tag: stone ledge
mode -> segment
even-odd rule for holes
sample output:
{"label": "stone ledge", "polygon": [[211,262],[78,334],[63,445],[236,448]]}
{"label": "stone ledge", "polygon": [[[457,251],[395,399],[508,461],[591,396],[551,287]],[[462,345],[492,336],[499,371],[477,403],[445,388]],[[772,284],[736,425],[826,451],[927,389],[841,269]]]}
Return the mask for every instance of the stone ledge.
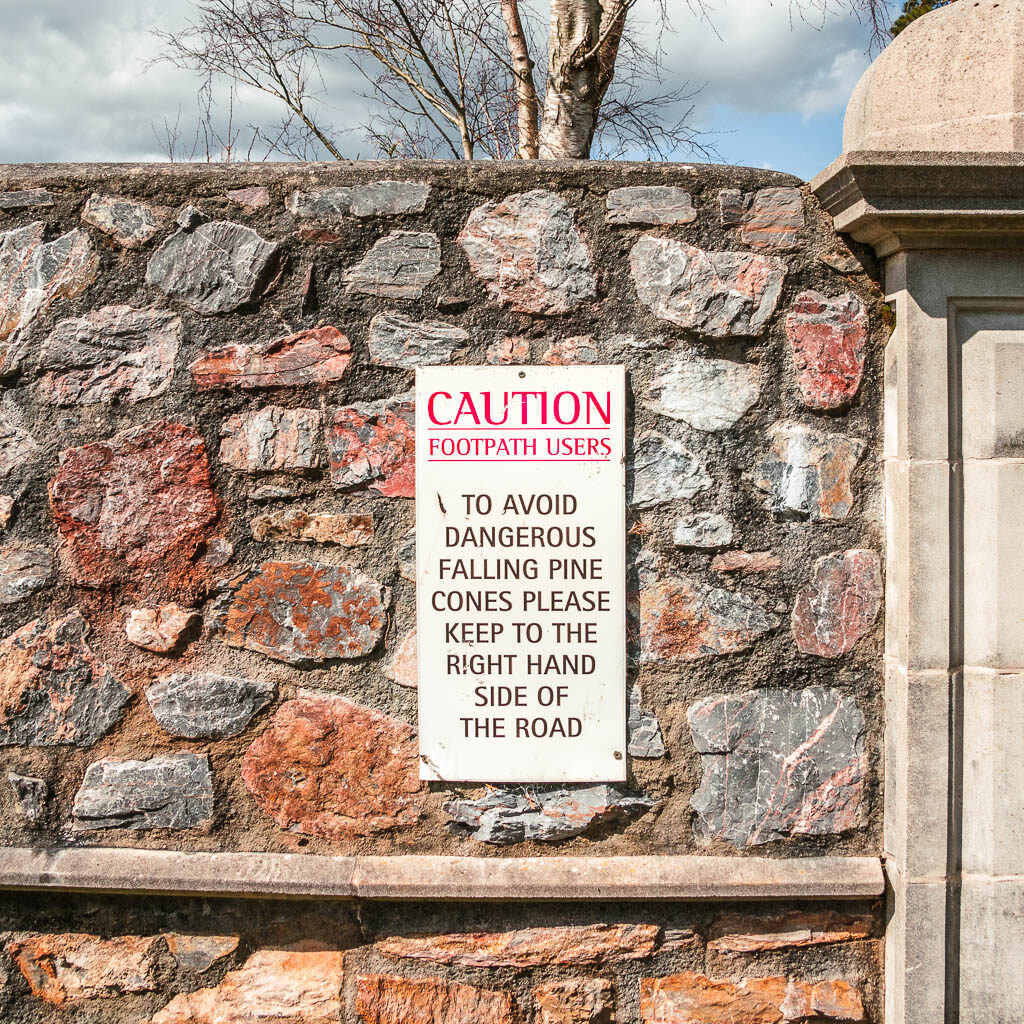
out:
{"label": "stone ledge", "polygon": [[663,899],[677,900],[852,899],[876,897],[884,893],[885,881],[880,859],[869,857],[825,857],[782,859],[754,857],[686,856],[488,858],[426,856],[358,857],[255,853],[180,853],[173,851],[96,848],[43,851],[26,848],[6,848],[0,855],[0,889],[53,890],[83,892],[411,900],[492,899],[496,900]]}

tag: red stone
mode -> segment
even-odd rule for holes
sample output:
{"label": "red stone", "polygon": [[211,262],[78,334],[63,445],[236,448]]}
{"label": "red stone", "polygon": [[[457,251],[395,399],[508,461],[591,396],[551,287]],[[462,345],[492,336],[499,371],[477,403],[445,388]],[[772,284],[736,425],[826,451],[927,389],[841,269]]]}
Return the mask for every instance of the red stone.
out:
{"label": "red stone", "polygon": [[816,561],[813,579],[797,596],[792,615],[792,628],[798,649],[804,653],[834,658],[850,651],[864,634],[870,630],[880,608],[882,587],[878,556],[872,550],[853,549],[828,555]]}
{"label": "red stone", "polygon": [[754,552],[748,552],[740,550],[732,550],[716,555],[712,560],[711,567],[713,571],[723,574],[737,573],[744,574],[756,574],[777,571],[781,566],[781,559],[770,551]]}
{"label": "red stone", "polygon": [[860,995],[856,988],[842,979],[831,979],[814,984],[782,976],[743,979],[739,982],[713,979],[701,974],[686,972],[661,978],[642,978],[640,982],[641,1012],[644,1024],[790,1024],[831,1021],[856,1023],[866,1020]]}
{"label": "red stone", "polygon": [[335,410],[333,423],[327,437],[332,482],[340,489],[366,486],[384,496],[410,498],[415,497],[415,471],[414,402],[400,399],[389,402],[358,405]]}
{"label": "red stone", "polygon": [[182,586],[197,579],[204,571],[191,561],[219,513],[219,505],[211,486],[208,461],[202,438],[193,428],[174,422],[157,422],[116,433],[112,438],[65,451],[59,468],[49,487],[51,509],[61,538],[60,555],[73,582],[97,587],[123,581],[138,581],[156,577],[164,584]]}
{"label": "red stone", "polygon": [[825,910],[821,911],[787,911],[775,914],[749,914],[733,912],[720,915],[713,920],[708,931],[708,948],[720,952],[739,953],[798,948],[871,938],[875,922],[871,913],[846,913]]}
{"label": "red stone", "polygon": [[389,937],[376,943],[376,950],[388,956],[472,967],[498,967],[587,966],[606,963],[618,963],[650,957],[657,950],[661,928],[653,924],[591,924],[593,925],[537,927],[504,932],[471,932]]}
{"label": "red stone", "polygon": [[413,728],[380,713],[337,698],[302,697],[283,703],[268,727],[251,745],[242,760],[241,778],[256,801],[283,829],[336,841],[372,836],[416,823],[422,814],[425,790],[418,777],[418,749]]}
{"label": "red stone", "polygon": [[357,980],[356,1012],[366,1024],[514,1024],[518,1019],[514,1000],[508,992],[485,989],[435,978],[412,979],[373,974],[360,976]]}
{"label": "red stone", "polygon": [[578,978],[546,983],[533,989],[537,1024],[611,1024],[614,1016],[613,984],[607,979]]}
{"label": "red stone", "polygon": [[351,361],[351,345],[348,338],[334,327],[326,326],[293,334],[280,338],[261,348],[247,345],[231,345],[204,353],[190,365],[196,385],[201,389],[216,388],[254,389],[277,386],[322,385],[342,378]]}
{"label": "red stone", "polygon": [[805,291],[798,296],[786,320],[786,329],[792,351],[795,375],[805,406],[814,409],[839,409],[853,399],[860,385],[863,373],[868,332],[868,317],[862,302],[852,291],[830,298],[812,291]]}
{"label": "red stone", "polygon": [[95,935],[79,933],[29,934],[8,945],[7,950],[14,959],[35,996],[52,1006],[62,1006],[97,998],[109,998],[125,994],[151,991],[157,989],[156,968],[157,952],[154,948],[161,937],[121,936],[105,939]]}
{"label": "red stone", "polygon": [[230,646],[256,651],[278,660],[294,664],[340,658],[358,658],[371,653],[380,641],[387,622],[386,595],[380,583],[359,570],[345,566],[282,562],[268,562],[236,588],[224,620],[224,640]]}

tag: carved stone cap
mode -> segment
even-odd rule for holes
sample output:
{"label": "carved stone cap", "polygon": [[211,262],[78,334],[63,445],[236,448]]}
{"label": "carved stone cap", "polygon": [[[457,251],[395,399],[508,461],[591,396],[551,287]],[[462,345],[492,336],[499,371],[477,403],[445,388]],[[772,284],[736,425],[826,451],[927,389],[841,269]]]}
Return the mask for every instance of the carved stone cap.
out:
{"label": "carved stone cap", "polygon": [[833,218],[836,229],[874,247],[880,257],[905,249],[993,249],[1024,248],[1024,152],[902,151],[859,150],[845,153],[811,181],[811,188]]}

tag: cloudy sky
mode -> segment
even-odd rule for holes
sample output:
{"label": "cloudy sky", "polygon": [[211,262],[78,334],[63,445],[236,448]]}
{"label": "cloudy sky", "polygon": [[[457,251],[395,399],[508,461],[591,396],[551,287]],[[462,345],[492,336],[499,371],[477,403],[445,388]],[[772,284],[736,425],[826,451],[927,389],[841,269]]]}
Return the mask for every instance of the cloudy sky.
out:
{"label": "cloudy sky", "polygon": [[[0,23],[4,26],[0,63],[0,162],[59,161],[145,161],[165,159],[154,133],[166,121],[194,122],[196,80],[187,72],[164,66],[147,66],[159,47],[151,29],[180,27],[188,17],[192,0],[0,0]],[[839,153],[844,104],[868,61],[868,29],[849,13],[809,14],[803,19],[783,0],[715,0],[714,33],[691,14],[680,0],[669,0],[681,9],[673,15],[673,33],[664,37],[671,83],[703,87],[696,101],[695,122],[711,133],[725,162],[775,168],[810,178]],[[340,68],[327,81],[333,124],[359,124],[366,116],[361,83],[349,69]],[[277,111],[272,101],[257,94],[242,96],[241,120],[259,124],[273,124]],[[344,136],[346,156],[375,156],[358,129]],[[651,11],[655,0],[640,0]]]}

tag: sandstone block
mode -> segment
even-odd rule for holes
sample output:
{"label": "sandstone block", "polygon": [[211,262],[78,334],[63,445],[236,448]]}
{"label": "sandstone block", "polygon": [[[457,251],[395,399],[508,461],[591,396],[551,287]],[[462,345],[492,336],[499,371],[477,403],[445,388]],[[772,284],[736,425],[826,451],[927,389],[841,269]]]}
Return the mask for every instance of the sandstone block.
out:
{"label": "sandstone block", "polygon": [[382,975],[362,975],[357,978],[356,1011],[360,1019],[368,1024],[467,1024],[516,1024],[518,1016],[513,998],[506,992],[484,989],[436,978],[409,979]]}
{"label": "sandstone block", "polygon": [[474,274],[484,282],[492,297],[502,304],[520,313],[563,314],[597,297],[597,287],[589,250],[575,223],[575,211],[557,194],[542,189],[508,196],[502,201],[483,204],[472,211],[458,239]]}
{"label": "sandstone block", "polygon": [[635,439],[633,454],[633,476],[630,503],[635,508],[651,508],[675,499],[690,498],[711,486],[713,482],[698,458],[681,444],[656,431],[647,431]]}
{"label": "sandstone block", "polygon": [[250,746],[243,758],[241,774],[245,785],[261,808],[283,829],[336,841],[377,835],[415,824],[422,815],[425,790],[418,777],[418,748],[412,728],[385,715],[338,698],[301,697],[282,704],[269,725]]}
{"label": "sandstone block", "polygon": [[586,966],[634,961],[652,956],[658,950],[661,928],[653,924],[592,924],[582,925],[538,927],[501,932],[463,932],[389,937],[374,943],[374,951],[390,957],[477,968],[515,967],[520,968]]}
{"label": "sandstone block", "polygon": [[183,632],[200,617],[193,609],[184,609],[175,603],[171,603],[154,608],[134,608],[130,610],[125,629],[129,641],[141,648],[160,653],[172,651],[177,645]]}
{"label": "sandstone block", "polygon": [[368,487],[382,496],[411,498],[415,496],[415,407],[410,397],[401,396],[388,401],[355,405],[335,410],[333,420],[327,434],[331,479],[335,486],[342,489]]}
{"label": "sandstone block", "polygon": [[708,587],[694,580],[681,577],[656,581],[642,587],[640,594],[640,661],[649,664],[668,664],[746,651],[763,635],[776,627],[780,622],[746,594],[729,590]]}
{"label": "sandstone block", "polygon": [[287,409],[274,404],[255,411],[233,415],[224,420],[221,427],[220,460],[235,469],[250,473],[308,469],[321,465],[321,457],[318,444],[321,426],[321,414],[315,409]]}
{"label": "sandstone block", "polygon": [[334,327],[327,326],[299,332],[279,338],[264,346],[232,345],[203,353],[190,366],[196,386],[201,389],[217,388],[250,390],[263,388],[327,384],[342,379],[351,361],[351,345],[348,338]]}
{"label": "sandstone block", "polygon": [[177,673],[160,678],[146,687],[145,695],[155,718],[162,728],[172,735],[188,739],[220,739],[238,735],[246,728],[254,716],[275,698],[275,686],[271,682],[223,676],[207,672]]}
{"label": "sandstone block", "polygon": [[365,546],[372,542],[374,534],[373,516],[369,514],[350,514],[308,513],[300,509],[267,513],[254,518],[250,525],[254,539],[262,541],[282,540],[339,545],[346,547]]}
{"label": "sandstone block", "polygon": [[374,650],[382,637],[387,620],[388,594],[377,580],[352,567],[274,561],[266,563],[243,579],[235,588],[224,621],[224,640],[230,646],[248,649],[291,664],[363,657]]}
{"label": "sandstone block", "polygon": [[158,574],[165,580],[176,581],[197,572],[191,561],[220,511],[211,486],[208,462],[202,438],[193,428],[173,422],[157,422],[121,431],[110,438],[65,451],[49,490],[51,509],[61,537],[60,554],[66,570],[75,582],[93,587]]}
{"label": "sandstone block", "polygon": [[183,829],[198,826],[209,820],[213,812],[213,788],[208,756],[190,753],[163,754],[146,760],[99,760],[88,767],[82,784],[75,796],[73,810],[75,830],[125,828],[136,830],[163,828]]}
{"label": "sandstone block", "polygon": [[170,386],[183,333],[181,318],[167,311],[155,309],[143,310],[122,305],[103,307],[84,316],[60,322],[42,344],[40,367],[44,372],[36,390],[41,400],[60,406],[83,405],[118,402],[133,403],[164,394]]}
{"label": "sandstone block", "polygon": [[149,261],[145,282],[158,288],[170,297],[181,301],[197,312],[207,314],[231,312],[258,299],[271,286],[279,265],[280,249],[277,243],[267,242],[249,227],[227,221],[201,223],[193,230],[178,230],[164,242]]}
{"label": "sandstone block", "polygon": [[864,749],[865,723],[855,700],[830,687],[816,686],[801,690],[771,689],[752,690],[736,696],[716,695],[693,704],[687,713],[692,736],[703,763],[703,782],[690,802],[697,813],[694,828],[698,834],[723,839],[739,847],[751,847],[790,836],[838,834],[860,826],[867,764]]}
{"label": "sandstone block", "polygon": [[469,334],[461,328],[439,321],[414,321],[393,312],[384,312],[373,317],[370,323],[368,342],[371,360],[378,365],[411,368],[428,365],[445,365],[451,362],[456,352],[465,347],[469,340]]}
{"label": "sandstone block", "polygon": [[755,366],[718,359],[706,359],[692,354],[677,360],[653,379],[645,405],[659,415],[684,422],[697,429],[705,431],[719,431],[732,426],[757,402],[760,394],[759,375]]}
{"label": "sandstone block", "polygon": [[44,242],[46,225],[41,221],[0,234],[0,377],[9,375],[19,370],[28,343],[24,333],[34,320],[58,298],[72,298],[82,294],[95,279],[99,262],[86,233],[75,229],[49,242]]}
{"label": "sandstone block", "polygon": [[545,983],[532,989],[537,1024],[611,1024],[614,1019],[614,999],[612,982],[607,979],[576,978]]}
{"label": "sandstone block", "polygon": [[632,225],[666,225],[691,223],[697,219],[697,212],[693,205],[690,193],[683,189],[673,186],[635,186],[616,189],[609,192],[606,201],[605,223]]}
{"label": "sandstone block", "polygon": [[427,232],[394,231],[377,241],[358,264],[351,268],[344,277],[351,291],[393,299],[419,299],[426,287],[441,272],[441,254],[439,240],[435,234]]}
{"label": "sandstone block", "polygon": [[128,249],[140,249],[159,232],[168,220],[170,211],[120,196],[104,195],[94,192],[86,203],[82,213],[82,221],[97,228],[114,239],[121,246]]}
{"label": "sandstone block", "polygon": [[743,979],[739,982],[713,979],[701,974],[686,972],[661,978],[642,978],[640,982],[641,1013],[644,1024],[782,1024],[826,1021],[861,1022],[866,1020],[860,994],[852,985],[842,979],[831,979],[814,984],[782,976]]}
{"label": "sandstone block", "polygon": [[650,809],[657,802],[643,794],[617,785],[595,785],[575,787],[530,787],[529,791],[495,790],[478,799],[459,799],[446,802],[443,809],[451,817],[453,830],[484,842],[501,845],[526,841],[556,842],[584,833],[594,825],[609,823],[626,823]]}
{"label": "sandstone block", "polygon": [[298,951],[267,949],[254,952],[241,969],[228,972],[221,983],[214,987],[176,995],[165,1007],[155,1014],[147,1024],[340,1024],[344,1019],[344,954],[339,951]]}
{"label": "sandstone block", "polygon": [[853,506],[854,496],[851,485],[851,476],[866,446],[863,441],[839,434],[822,432],[797,423],[777,423],[768,430],[770,449],[753,465],[752,482],[768,494],[767,503],[769,508],[784,515],[795,515],[813,520],[838,520],[846,518]]}
{"label": "sandstone block", "polygon": [[828,555],[816,561],[813,579],[798,595],[792,612],[792,627],[797,646],[803,653],[835,658],[850,651],[873,624],[881,605],[882,587],[879,558],[872,550],[853,549]]}
{"label": "sandstone block", "polygon": [[868,328],[867,314],[861,299],[850,291],[832,298],[813,291],[804,291],[798,295],[785,323],[792,354],[795,377],[804,403],[809,408],[823,410],[841,408],[855,397],[863,375]]}
{"label": "sandstone block", "polygon": [[120,721],[131,694],[113,675],[109,668],[95,656],[86,643],[89,628],[82,616],[76,612],[50,625],[38,620],[28,623],[0,643],[0,746],[92,745]]}
{"label": "sandstone block", "polygon": [[715,337],[738,335],[760,336],[776,308],[787,269],[786,264],[778,257],[736,252],[707,252],[683,242],[645,234],[633,247],[630,258],[631,272],[640,300],[658,317],[679,326]]}
{"label": "sandstone block", "polygon": [[338,221],[347,216],[360,218],[405,215],[424,212],[431,187],[425,183],[386,179],[362,185],[321,189],[307,192],[297,191],[290,196],[286,205],[289,212],[302,219],[325,221]]}
{"label": "sandstone block", "polygon": [[874,931],[874,921],[871,913],[845,913],[831,910],[813,911],[795,910],[772,914],[750,914],[731,912],[717,916],[711,923],[708,930],[708,948],[719,952],[740,953],[799,948],[870,938]]}
{"label": "sandstone block", "polygon": [[158,936],[117,936],[107,939],[84,933],[34,933],[9,944],[8,949],[35,995],[49,1005],[57,1007],[71,1006],[87,1000],[153,991],[158,987],[156,969]]}

